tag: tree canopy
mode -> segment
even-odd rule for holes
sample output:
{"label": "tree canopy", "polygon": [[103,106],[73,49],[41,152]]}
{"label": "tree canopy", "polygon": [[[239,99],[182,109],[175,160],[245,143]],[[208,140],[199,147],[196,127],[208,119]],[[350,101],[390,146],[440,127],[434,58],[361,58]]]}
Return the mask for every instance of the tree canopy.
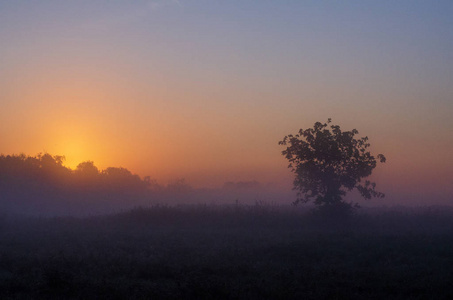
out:
{"label": "tree canopy", "polygon": [[0,192],[2,196],[0,202],[10,202],[29,201],[42,202],[57,199],[61,201],[68,201],[75,198],[85,200],[93,198],[100,198],[117,194],[119,192],[140,196],[145,194],[149,188],[149,181],[143,180],[137,175],[133,174],[128,169],[111,167],[101,171],[96,167],[92,161],[81,162],[74,171],[63,165],[65,157],[46,153],[35,156],[17,155],[0,155]]}
{"label": "tree canopy", "polygon": [[297,134],[285,136],[279,144],[287,148],[281,152],[289,162],[289,167],[295,174],[294,189],[298,191],[297,198],[294,204],[312,202],[321,208],[336,207],[351,208],[353,203],[346,203],[343,199],[347,192],[357,189],[364,198],[369,199],[373,197],[382,198],[384,194],[375,190],[376,184],[367,180],[363,181],[362,179],[370,176],[378,161],[383,162],[387,161],[384,155],[379,154],[375,157],[369,151],[370,144],[367,137],[355,138],[358,133],[356,129],[349,131],[342,131],[339,125],[331,125],[331,118],[326,123],[316,122],[312,128],[300,129]]}

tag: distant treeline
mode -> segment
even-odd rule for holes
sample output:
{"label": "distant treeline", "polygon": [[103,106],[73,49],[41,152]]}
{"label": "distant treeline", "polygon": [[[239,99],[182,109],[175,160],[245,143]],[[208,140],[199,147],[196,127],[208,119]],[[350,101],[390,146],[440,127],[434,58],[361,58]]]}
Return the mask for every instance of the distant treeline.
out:
{"label": "distant treeline", "polygon": [[92,161],[86,161],[81,163],[73,170],[63,165],[65,157],[46,153],[33,156],[21,155],[0,155],[0,212],[52,214],[86,214],[110,212],[130,208],[136,206],[146,206],[161,203],[169,204],[182,203],[223,203],[267,201],[273,197],[270,191],[255,181],[226,182],[223,187],[215,189],[194,189],[182,179],[175,180],[166,185],[161,185],[147,176],[143,178],[122,167],[109,167],[103,170],[98,169]]}
{"label": "distant treeline", "polygon": [[80,191],[104,190],[137,192],[145,190],[151,184],[149,176],[142,180],[138,175],[132,174],[129,170],[122,168],[110,167],[104,170],[99,170],[92,161],[81,162],[74,171],[63,165],[64,160],[64,156],[55,155],[55,157],[47,153],[34,156],[27,156],[23,154],[17,155],[0,155],[0,188],[3,192],[16,193],[36,193],[40,194],[49,191],[63,190]]}
{"label": "distant treeline", "polygon": [[151,188],[153,188],[153,183],[147,176],[143,179],[124,168],[109,167],[104,170],[99,170],[92,161],[81,162],[74,171],[63,165],[64,156],[44,154],[34,156],[18,155],[0,155],[0,209],[27,212],[41,211],[45,208],[52,207],[54,211],[63,206],[67,209],[69,204],[98,204],[103,201],[108,201],[112,204],[126,198],[134,199],[147,197]]}

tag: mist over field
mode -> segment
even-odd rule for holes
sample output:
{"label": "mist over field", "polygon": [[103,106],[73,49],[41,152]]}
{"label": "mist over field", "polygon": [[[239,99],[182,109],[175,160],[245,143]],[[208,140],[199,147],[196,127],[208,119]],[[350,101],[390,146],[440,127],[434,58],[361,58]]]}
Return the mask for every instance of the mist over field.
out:
{"label": "mist over field", "polygon": [[364,299],[448,299],[453,296],[451,284],[453,277],[453,212],[451,208],[435,207],[420,209],[365,209],[353,218],[346,220],[334,220],[314,215],[300,207],[276,207],[257,204],[253,205],[210,205],[157,206],[135,209],[113,214],[80,218],[69,217],[45,218],[2,216],[0,220],[0,298],[5,299],[75,299],[98,298],[121,299],[213,299],[329,299],[333,298]]}
{"label": "mist over field", "polygon": [[109,1],[1,0],[0,5],[0,299],[444,299],[453,298],[453,0],[425,1],[362,1],[251,1],[163,0]]}
{"label": "mist over field", "polygon": [[[64,166],[64,157],[47,153],[34,156],[18,155],[0,155],[0,209],[3,214],[8,214],[30,216],[84,216],[116,213],[138,207],[151,207],[156,205],[173,206],[194,204],[195,205],[260,205],[290,208],[296,199],[296,192],[289,187],[285,189],[270,183],[262,183],[255,181],[230,181],[217,188],[194,188],[184,179],[176,179],[164,185],[148,177],[143,178],[122,167],[110,167],[100,171],[92,161],[81,162],[74,170]],[[357,193],[351,193],[346,197],[345,202],[358,202],[363,207],[384,209],[401,206],[412,207],[430,207],[422,202],[412,201],[413,205],[402,205],[398,202],[394,203],[385,199],[361,200]],[[306,204],[305,208],[312,208],[312,204]]]}
{"label": "mist over field", "polygon": [[333,298],[364,299],[433,299],[448,299],[453,296],[451,284],[453,277],[453,208],[449,206],[399,207],[363,207],[348,215],[313,209],[312,205],[291,206],[296,193],[288,193],[284,199],[282,193],[255,181],[227,182],[219,189],[195,189],[181,179],[163,186],[147,177],[142,178],[126,169],[111,167],[100,171],[92,161],[82,162],[73,170],[63,165],[63,157],[46,154],[34,156],[16,155],[0,155],[0,210],[0,298],[5,299],[85,299],[90,298],[133,299],[329,299]]}
{"label": "mist over field", "polygon": [[110,167],[104,170],[99,170],[92,161],[80,163],[74,171],[63,165],[64,157],[47,154],[40,154],[36,156],[14,155],[0,155],[0,209],[3,214],[8,214],[44,216],[82,216],[112,213],[139,207],[150,207],[158,204],[173,206],[183,204],[236,205],[264,204],[273,205],[290,204],[294,199],[294,193],[290,191],[285,193],[272,186],[261,184],[256,181],[225,182],[223,186],[216,188],[193,188],[183,179],[177,179],[165,185],[161,185],[148,177],[142,178],[126,169],[118,167]]}
{"label": "mist over field", "polygon": [[453,208],[445,206],[405,207],[363,207],[347,215],[318,210],[309,205],[290,206],[297,195],[293,192],[283,197],[280,191],[253,181],[227,182],[218,189],[195,189],[181,179],[163,186],[148,177],[142,178],[123,168],[111,167],[100,171],[92,161],[82,162],[73,170],[63,165],[64,157],[47,154],[32,155],[0,155],[0,298],[5,299],[75,299],[98,298],[121,299],[255,299],[346,298],[350,299],[391,298],[426,298],[447,299],[453,295],[451,284],[453,277]]}

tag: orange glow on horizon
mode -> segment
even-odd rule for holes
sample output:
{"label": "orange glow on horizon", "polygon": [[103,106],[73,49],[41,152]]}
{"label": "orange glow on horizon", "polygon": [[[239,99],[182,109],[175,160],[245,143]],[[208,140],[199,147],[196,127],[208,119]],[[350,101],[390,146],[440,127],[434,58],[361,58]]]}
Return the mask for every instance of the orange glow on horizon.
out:
{"label": "orange glow on horizon", "polygon": [[62,147],[61,151],[57,152],[65,156],[64,165],[74,170],[77,166],[80,163],[87,160],[91,160],[88,158],[91,156],[84,141],[79,140],[71,138],[68,138],[68,140],[61,143]]}

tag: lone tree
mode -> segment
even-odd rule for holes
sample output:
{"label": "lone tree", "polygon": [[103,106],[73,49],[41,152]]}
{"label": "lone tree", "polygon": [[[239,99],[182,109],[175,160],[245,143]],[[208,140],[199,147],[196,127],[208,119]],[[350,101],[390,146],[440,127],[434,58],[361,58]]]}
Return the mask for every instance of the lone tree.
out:
{"label": "lone tree", "polygon": [[[298,190],[297,199],[293,204],[304,203],[313,201],[320,211],[329,212],[350,212],[357,204],[344,202],[343,198],[349,190],[357,189],[364,198],[369,199],[373,197],[383,198],[384,194],[375,190],[376,184],[367,180],[363,182],[362,178],[368,177],[377,164],[377,160],[368,150],[369,146],[368,137],[357,138],[353,137],[359,132],[355,129],[342,132],[339,125],[330,125],[331,119],[329,118],[327,123],[316,122],[312,128],[300,129],[298,134],[285,136],[279,145],[288,146],[282,153],[289,162],[289,167],[295,174],[294,189]],[[383,154],[378,154],[377,159],[383,163],[386,159]]]}

